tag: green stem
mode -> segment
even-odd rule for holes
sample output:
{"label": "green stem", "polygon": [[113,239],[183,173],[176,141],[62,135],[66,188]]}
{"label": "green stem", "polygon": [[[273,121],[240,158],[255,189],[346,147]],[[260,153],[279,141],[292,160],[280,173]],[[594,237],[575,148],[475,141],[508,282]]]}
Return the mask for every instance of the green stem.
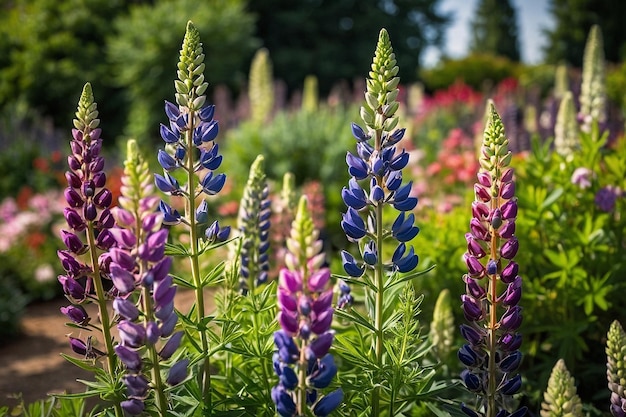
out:
{"label": "green stem", "polygon": [[[113,347],[113,341],[110,329],[111,325],[107,305],[106,295],[103,286],[100,274],[98,256],[96,249],[96,242],[93,222],[88,222],[87,227],[87,243],[89,247],[89,253],[93,274],[92,279],[95,288],[100,320],[102,324],[101,330],[106,348],[107,362],[107,369],[110,376],[113,377],[116,371],[116,356]],[[124,416],[119,401],[115,401],[114,407],[116,417]]]}
{"label": "green stem", "polygon": [[189,129],[186,132],[186,140],[188,152],[187,165],[188,183],[187,217],[189,221],[190,251],[189,255],[191,272],[195,290],[197,313],[197,320],[198,330],[200,334],[202,353],[204,359],[200,375],[203,397],[206,405],[205,409],[210,411],[212,407],[211,390],[210,359],[208,353],[208,342],[205,328],[202,324],[204,317],[205,311],[203,286],[201,278],[199,263],[198,232],[195,214],[196,208],[195,195],[195,184],[194,159],[191,153],[194,148],[193,136],[195,112],[191,111],[189,115],[190,123]]}
{"label": "green stem", "polygon": [[[489,375],[487,393],[487,412],[486,417],[495,417],[498,410],[496,402],[497,378],[496,356],[497,346],[497,337],[496,333],[498,325],[497,306],[497,270],[495,275],[489,275],[489,279],[488,283],[489,287],[488,292],[489,312],[488,335],[488,353],[489,357],[488,366],[488,371]],[[494,262],[498,262],[498,256],[499,238],[494,228],[490,225],[491,240],[490,243],[490,257]],[[498,196],[492,198],[491,203],[491,209],[492,213],[501,204]]]}
{"label": "green stem", "polygon": [[[160,361],[154,344],[149,344],[149,348],[148,348],[152,365],[152,381],[157,398],[157,402],[160,413],[160,415],[165,416],[168,405],[164,392],[164,387],[160,371]],[[153,320],[152,305],[152,301],[150,291],[148,287],[144,286],[143,288],[142,295],[145,315],[144,318],[144,325],[146,325]]]}
{"label": "green stem", "polygon": [[[378,369],[382,371],[383,365],[383,354],[384,352],[383,341],[384,279],[382,255],[383,251],[383,204],[377,204],[375,209],[376,223],[376,248],[379,255],[374,272],[374,279],[376,288],[375,301],[375,321],[374,325],[376,330],[375,337],[375,352]],[[372,392],[372,417],[378,417],[380,414],[380,383],[377,383]],[[382,129],[376,132],[375,150],[380,151],[381,145]],[[382,184],[382,178],[376,177],[377,184]]]}
{"label": "green stem", "polygon": [[268,393],[271,391],[270,380],[267,370],[265,358],[262,356],[262,352],[263,346],[262,340],[264,340],[260,333],[260,330],[258,321],[258,317],[262,310],[257,306],[257,298],[255,292],[251,290],[250,295],[252,298],[252,303],[254,308],[253,315],[253,323],[255,335],[255,339],[257,346],[257,352],[261,367],[262,374],[262,378],[264,385],[264,392]]}

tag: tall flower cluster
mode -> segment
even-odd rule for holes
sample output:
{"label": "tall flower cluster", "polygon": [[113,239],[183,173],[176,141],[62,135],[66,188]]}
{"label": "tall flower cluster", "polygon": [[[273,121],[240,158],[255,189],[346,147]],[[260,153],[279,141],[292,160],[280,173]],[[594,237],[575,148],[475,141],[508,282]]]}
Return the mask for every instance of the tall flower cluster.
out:
{"label": "tall flower cluster", "polygon": [[240,275],[240,289],[245,292],[267,281],[269,268],[269,249],[270,245],[269,236],[270,231],[271,203],[269,196],[269,188],[264,170],[264,157],[260,154],[253,163],[250,169],[249,178],[243,193],[238,216],[238,227],[241,233],[242,241]]}
{"label": "tall flower cluster", "polygon": [[607,336],[607,344],[606,348],[607,360],[607,371],[608,387],[611,392],[610,403],[610,411],[613,416],[618,417],[622,417],[626,416],[626,333],[618,321],[614,321],[610,327]]}
{"label": "tall flower cluster", "polygon": [[598,25],[593,25],[588,36],[585,48],[583,60],[583,69],[580,98],[580,117],[583,122],[583,128],[588,131],[592,120],[602,123],[606,118],[606,107],[605,60],[603,40],[601,30]]}
{"label": "tall flower cluster", "polygon": [[[222,159],[215,139],[218,133],[218,122],[214,118],[214,105],[206,105],[206,90],[208,86],[203,74],[205,69],[203,49],[199,32],[192,22],[188,22],[179,57],[177,78],[174,82],[176,92],[175,96],[177,105],[166,101],[165,112],[169,120],[169,125],[160,125],[160,134],[166,145],[166,150],[159,150],[157,158],[164,171],[163,175],[155,174],[155,183],[159,190],[174,197],[181,197],[185,205],[184,215],[163,200],[160,204],[164,224],[173,225],[181,223],[188,227],[189,247],[186,252],[189,260],[193,287],[195,292],[194,318],[200,340],[199,353],[203,358],[200,364],[202,368],[202,395],[206,399],[205,408],[211,410],[211,380],[208,332],[201,330],[206,326],[205,315],[204,288],[205,284],[200,269],[199,257],[216,240],[224,240],[229,234],[229,228],[221,229],[216,221],[208,226],[208,203],[201,197],[215,195],[223,188],[226,178],[225,174],[214,172],[220,167]],[[178,170],[179,178],[185,176],[185,183],[181,185],[171,173]],[[206,240],[202,243],[203,233]]]}
{"label": "tall flower cluster", "polygon": [[[397,273],[408,273],[418,265],[418,258],[412,246],[408,251],[406,243],[411,240],[419,233],[419,228],[414,225],[415,215],[409,212],[417,206],[417,198],[410,196],[412,185],[410,181],[403,185],[402,171],[409,163],[409,154],[396,146],[403,137],[405,128],[396,129],[398,122],[397,111],[400,105],[397,100],[399,79],[397,75],[399,70],[387,31],[382,29],[379,35],[365,94],[365,102],[359,111],[366,128],[352,123],[352,133],[356,140],[357,155],[347,152],[346,160],[351,178],[347,187],[342,189],[342,198],[348,209],[341,220],[341,226],[349,240],[358,244],[360,255],[359,260],[346,250],[341,253],[344,270],[352,277],[363,277],[362,282],[369,291],[368,297],[374,301],[370,314],[372,323],[372,344],[377,364],[382,370],[385,356],[384,329],[385,289],[388,288],[387,275],[392,281]],[[379,415],[380,409],[381,388],[378,381],[371,391],[372,415]],[[386,206],[392,206],[399,212],[389,230],[383,215]],[[390,260],[384,257],[388,251],[383,246],[386,241],[391,241],[394,249]]]}
{"label": "tall flower cluster", "polygon": [[319,238],[319,231],[315,229],[307,204],[306,198],[302,197],[299,202],[298,209],[287,244],[288,252],[285,259],[286,268],[280,270],[278,290],[279,322],[281,329],[273,335],[277,350],[274,356],[274,369],[279,378],[279,384],[272,389],[272,398],[276,405],[277,411],[282,417],[305,416],[309,407],[315,416],[325,416],[339,406],[343,397],[343,391],[339,389],[319,398],[318,390],[329,386],[337,371],[333,356],[329,352],[335,335],[330,329],[333,316],[333,288],[329,285],[330,270],[323,266],[325,258]]}
{"label": "tall flower cluster", "polygon": [[[161,375],[162,361],[169,360],[180,344],[184,332],[173,333],[178,318],[174,308],[175,287],[169,272],[172,262],[171,258],[165,256],[165,245],[169,230],[162,228],[163,216],[158,210],[159,198],[155,196],[148,164],[141,158],[134,141],[129,141],[119,205],[113,212],[118,227],[110,229],[117,245],[109,251],[110,261],[109,268],[112,281],[119,295],[113,302],[114,309],[120,319],[117,325],[120,341],[114,349],[127,371],[122,380],[126,387],[127,399],[121,403],[122,408],[131,415],[140,414],[144,409],[144,402],[149,396],[149,382],[154,389],[159,410],[164,413],[167,407]],[[166,383],[174,386],[186,377],[187,360],[183,359],[170,367]],[[146,375],[148,370],[152,370],[151,376]]]}
{"label": "tall flower cluster", "polygon": [[580,146],[580,141],[578,128],[578,124],[573,96],[571,92],[567,91],[563,96],[558,112],[555,126],[554,139],[555,151],[559,154],[566,157],[573,154]]}
{"label": "tall flower cluster", "polygon": [[103,253],[115,243],[110,230],[114,225],[114,219],[109,208],[112,203],[112,194],[106,186],[106,175],[104,171],[104,158],[100,155],[102,143],[97,107],[90,84],[86,83],[80,98],[72,132],[73,138],[70,143],[71,153],[68,157],[69,170],[65,174],[68,184],[64,192],[67,206],[64,210],[64,216],[70,230],[61,230],[61,237],[67,249],[57,251],[65,274],[58,277],[66,296],[73,304],[60,309],[72,322],[82,327],[88,327],[90,319],[82,305],[93,301],[98,304],[101,323],[100,330],[104,339],[106,353],[90,348],[90,343],[77,338],[70,337],[70,345],[75,352],[92,358],[103,355],[108,355],[108,371],[112,374],[115,370],[115,358],[112,349],[112,341],[107,303],[108,296],[102,283],[107,271],[106,265],[101,265]]}
{"label": "tall flower cluster", "polygon": [[[367,129],[352,123],[352,133],[356,140],[357,156],[348,151],[346,158],[350,178],[348,186],[342,189],[342,198],[347,208],[340,225],[350,241],[358,242],[363,262],[358,262],[353,255],[346,251],[342,251],[344,269],[350,276],[359,277],[363,275],[366,269],[382,271],[382,245],[385,238],[391,236],[397,243],[391,262],[384,265],[395,271],[406,272],[413,270],[419,261],[412,248],[407,251],[405,242],[409,241],[417,235],[420,230],[414,224],[414,214],[408,213],[417,206],[417,198],[410,196],[412,181],[402,185],[402,170],[409,162],[409,154],[403,149],[398,151],[396,144],[403,138],[405,128],[395,129],[399,120],[395,114],[400,104],[397,100],[399,77],[394,76],[399,72],[387,30],[383,29],[380,34],[374,57],[365,95],[366,103],[361,108],[360,115]],[[400,212],[393,223],[390,231],[383,231],[383,209],[384,205],[391,205]]]}
{"label": "tall flower cluster", "polygon": [[[196,205],[196,201],[203,193],[210,196],[218,193],[224,185],[226,177],[224,173],[214,174],[221,164],[223,158],[219,153],[219,147],[214,141],[218,133],[218,121],[213,119],[215,109],[213,105],[207,105],[205,92],[208,86],[203,74],[205,67],[203,50],[198,31],[193,24],[189,22],[181,50],[177,74],[179,78],[175,81],[177,105],[165,101],[165,112],[169,120],[169,127],[161,123],[160,134],[166,145],[166,150],[159,150],[157,158],[164,171],[164,175],[155,174],[155,184],[161,192],[174,196],[184,196],[188,204],[186,216],[182,216],[178,211],[163,201],[159,206],[164,216],[164,224],[176,224],[182,222],[189,225],[193,223],[195,228],[197,219],[203,219],[202,204]],[[198,187],[194,181],[189,181],[183,187],[170,173],[179,169],[185,171],[190,179],[197,174],[199,181]]]}
{"label": "tall flower cluster", "polygon": [[518,250],[518,241],[515,235],[515,223],[517,212],[513,171],[509,166],[512,154],[509,150],[503,124],[492,103],[488,106],[488,121],[484,132],[480,162],[481,169],[477,175],[478,181],[474,186],[475,200],[472,204],[472,218],[470,224],[470,233],[466,233],[467,249],[464,258],[468,271],[463,277],[466,287],[466,294],[462,295],[462,307],[467,324],[461,325],[461,332],[467,343],[458,351],[458,357],[467,368],[461,373],[461,377],[468,390],[477,394],[477,402],[473,410],[463,404],[462,409],[468,416],[503,417],[511,416],[520,417],[528,412],[525,407],[511,413],[507,410],[508,398],[521,388],[521,377],[516,371],[521,361],[522,355],[519,349],[523,337],[517,332],[522,322],[522,309],[518,304],[521,298],[522,280],[518,273],[518,264],[513,260]]}
{"label": "tall flower cluster", "polygon": [[542,404],[542,408],[540,412],[541,417],[558,417],[562,416],[581,417],[583,416],[581,400],[577,394],[574,379],[570,374],[563,360],[559,359],[552,370]]}

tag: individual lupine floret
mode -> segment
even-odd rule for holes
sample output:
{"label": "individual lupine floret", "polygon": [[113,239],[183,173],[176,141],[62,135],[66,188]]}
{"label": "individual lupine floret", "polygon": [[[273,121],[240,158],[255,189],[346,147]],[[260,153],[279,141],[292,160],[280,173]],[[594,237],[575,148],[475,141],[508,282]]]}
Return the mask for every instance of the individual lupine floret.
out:
{"label": "individual lupine floret", "polygon": [[574,379],[570,374],[563,360],[559,359],[553,368],[548,382],[548,386],[544,396],[544,400],[542,403],[541,417],[583,417],[582,404],[580,399],[576,392],[576,388]]}
{"label": "individual lupine floret", "polygon": [[592,121],[603,123],[606,118],[606,104],[605,61],[603,41],[601,29],[598,25],[593,25],[588,36],[585,48],[583,60],[583,70],[580,97],[580,111],[579,116],[583,123],[582,127],[584,131],[589,131]]}
{"label": "individual lupine floret", "polygon": [[572,93],[568,90],[564,95],[560,104],[555,127],[554,138],[555,151],[559,154],[565,157],[572,155],[580,146],[580,141],[575,107]]}
{"label": "individual lupine floret", "polygon": [[306,198],[302,197],[299,202],[297,214],[292,226],[291,236],[287,240],[288,251],[285,261],[287,267],[280,270],[278,290],[279,322],[281,329],[275,333],[274,339],[277,350],[274,356],[274,369],[279,378],[279,384],[272,389],[272,398],[276,405],[277,411],[282,417],[302,416],[306,415],[306,409],[310,409],[315,416],[325,416],[338,407],[344,395],[341,388],[319,398],[318,390],[329,386],[337,371],[332,354],[328,353],[334,338],[334,333],[330,328],[333,316],[333,288],[329,285],[330,270],[322,265],[325,261],[319,231],[315,229],[307,204]]}
{"label": "individual lupine floret", "polygon": [[[115,351],[127,370],[122,380],[126,387],[127,399],[121,403],[122,408],[131,415],[140,414],[144,409],[144,402],[150,395],[149,385],[153,388],[159,410],[163,413],[167,408],[161,372],[163,361],[170,359],[180,344],[184,332],[174,333],[177,317],[174,307],[175,286],[169,272],[172,262],[171,258],[165,256],[165,245],[169,230],[162,228],[163,216],[158,210],[159,198],[155,196],[148,165],[139,154],[135,141],[129,141],[119,205],[113,212],[118,227],[110,230],[118,246],[109,250],[111,279],[119,294],[113,301],[113,306],[119,318],[118,329],[120,342],[115,346]],[[166,381],[181,381],[180,375],[186,368],[184,360],[171,366]],[[150,376],[145,373],[147,369],[153,370]]]}
{"label": "individual lupine floret", "polygon": [[269,236],[270,231],[271,203],[269,196],[269,187],[264,170],[264,157],[259,154],[251,166],[248,181],[244,189],[238,216],[238,227],[241,235],[242,243],[240,265],[240,288],[244,293],[266,282],[268,278],[269,266],[269,249],[270,245]]}
{"label": "individual lupine floret", "polygon": [[115,371],[115,357],[113,353],[107,304],[108,295],[103,284],[107,271],[106,264],[100,259],[101,255],[113,245],[114,241],[109,231],[114,224],[114,219],[111,214],[112,194],[106,186],[106,175],[104,171],[104,159],[100,154],[102,147],[101,130],[99,124],[97,105],[92,92],[91,86],[88,82],[84,87],[80,98],[72,131],[73,138],[70,143],[71,153],[68,157],[68,170],[65,174],[68,185],[64,193],[67,205],[63,213],[70,230],[61,230],[61,237],[67,249],[57,251],[65,274],[58,277],[66,297],[74,304],[61,308],[61,312],[67,316],[74,324],[84,327],[88,326],[90,320],[85,310],[81,305],[94,301],[98,304],[101,325],[100,330],[104,339],[105,352],[90,348],[91,336],[87,343],[77,338],[70,338],[70,345],[75,352],[84,351],[86,356],[91,358],[106,354],[108,358],[108,370],[112,375]]}
{"label": "individual lupine floret", "polygon": [[616,417],[622,417],[626,416],[626,395],[625,391],[626,387],[626,334],[618,320],[612,322],[607,335],[607,344],[606,348],[607,360],[607,373],[608,387],[611,392],[610,403],[610,410],[612,415]]}
{"label": "individual lupine floret", "polygon": [[492,103],[489,103],[487,124],[484,133],[480,161],[481,168],[477,176],[479,182],[474,185],[475,199],[472,205],[472,218],[470,224],[470,233],[466,234],[467,248],[464,258],[468,271],[463,278],[466,285],[466,293],[461,297],[464,316],[469,323],[461,325],[461,333],[467,342],[458,352],[459,359],[467,368],[460,375],[468,390],[477,394],[477,402],[474,409],[462,404],[462,409],[468,416],[504,417],[508,416],[521,417],[527,413],[525,406],[511,413],[507,408],[507,399],[521,388],[521,376],[515,373],[523,357],[520,352],[521,336],[517,331],[522,321],[521,308],[518,304],[521,297],[521,281],[518,264],[513,260],[518,250],[518,243],[515,233],[515,221],[517,214],[517,204],[513,179],[513,171],[509,166],[512,154],[509,150],[503,124]]}

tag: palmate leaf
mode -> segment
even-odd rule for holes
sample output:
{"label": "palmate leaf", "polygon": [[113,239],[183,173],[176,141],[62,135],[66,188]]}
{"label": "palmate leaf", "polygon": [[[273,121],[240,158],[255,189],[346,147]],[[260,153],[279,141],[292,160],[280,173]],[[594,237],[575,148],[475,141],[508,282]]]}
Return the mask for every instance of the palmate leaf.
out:
{"label": "palmate leaf", "polygon": [[222,261],[217,265],[208,273],[204,276],[201,282],[203,287],[207,287],[214,286],[224,281],[224,276],[223,276],[226,265],[226,261]]}
{"label": "palmate leaf", "polygon": [[180,257],[188,257],[191,255],[187,247],[181,243],[165,243],[165,255],[169,256]]}

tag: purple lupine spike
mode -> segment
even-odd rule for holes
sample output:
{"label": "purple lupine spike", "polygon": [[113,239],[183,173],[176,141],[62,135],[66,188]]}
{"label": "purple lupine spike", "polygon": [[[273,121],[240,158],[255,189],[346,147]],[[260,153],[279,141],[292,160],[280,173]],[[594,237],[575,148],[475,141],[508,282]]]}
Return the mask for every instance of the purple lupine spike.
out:
{"label": "purple lupine spike", "polygon": [[[466,368],[461,374],[461,379],[468,390],[479,395],[478,412],[463,404],[460,409],[468,416],[477,417],[488,415],[522,417],[528,410],[524,407],[510,413],[508,397],[516,393],[521,388],[521,376],[515,373],[520,365],[522,356],[519,350],[522,338],[517,332],[522,322],[522,309],[518,304],[521,298],[522,284],[518,265],[513,259],[519,250],[519,243],[514,233],[517,210],[513,172],[508,166],[510,155],[501,120],[491,104],[488,123],[485,131],[480,162],[481,170],[477,176],[478,182],[474,185],[475,201],[472,205],[472,218],[469,225],[470,231],[466,236],[468,246],[464,259],[468,272],[463,276],[467,294],[461,295],[462,307],[465,318],[470,324],[461,326],[461,333],[467,342],[459,351],[459,359]],[[489,339],[497,343],[486,343]]]}

